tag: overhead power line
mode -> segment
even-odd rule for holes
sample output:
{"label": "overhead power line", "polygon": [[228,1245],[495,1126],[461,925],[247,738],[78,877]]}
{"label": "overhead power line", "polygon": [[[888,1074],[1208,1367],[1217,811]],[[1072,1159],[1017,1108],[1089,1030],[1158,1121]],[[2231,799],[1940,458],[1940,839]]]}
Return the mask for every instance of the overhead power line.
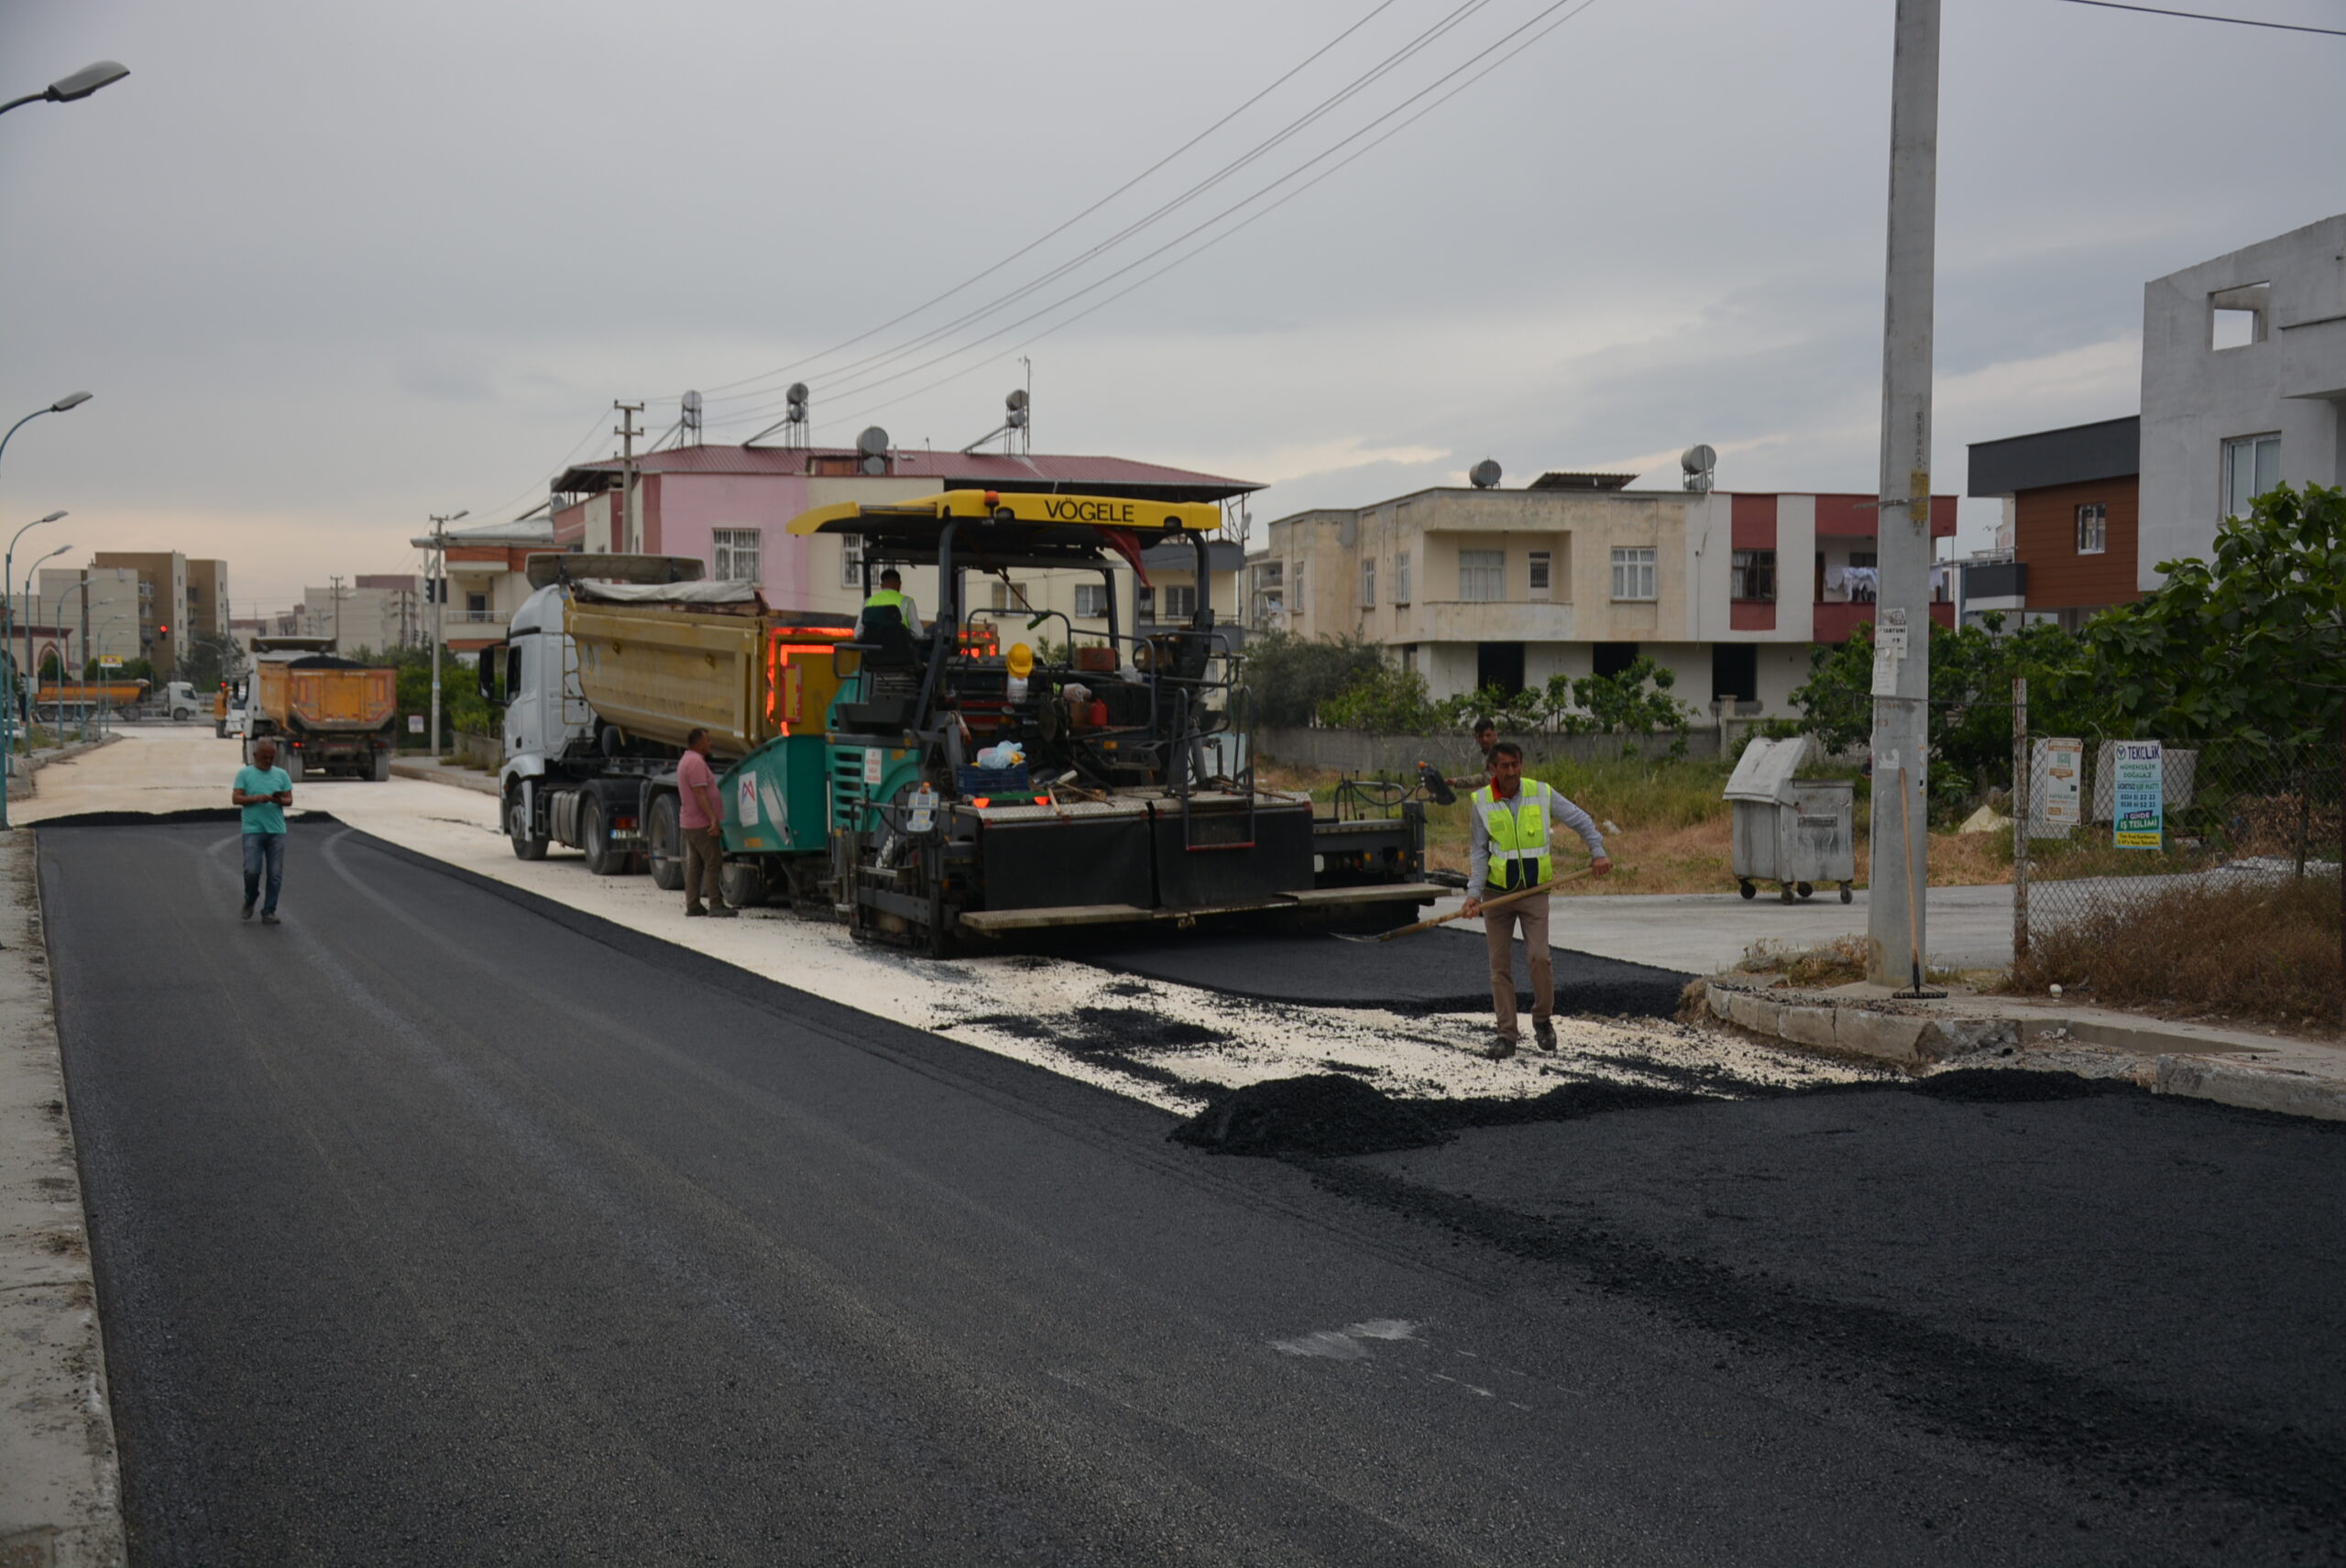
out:
{"label": "overhead power line", "polygon": [[[1527,21],[1310,159],[1169,240],[1167,247],[1178,246],[1235,214],[1331,157],[1538,27],[1543,21],[1572,5],[1574,0],[1554,0]],[[965,345],[907,367],[832,392],[835,397],[852,397],[937,366],[1026,325],[1147,264],[1153,258],[1144,257],[1124,265],[1077,290]],[[1582,0],[1581,10],[1594,0]],[[1529,39],[1510,53],[1528,46]]]}
{"label": "overhead power line", "polygon": [[2242,17],[2190,12],[2122,3],[2119,0],[2066,0],[2070,3],[2168,16],[2340,37],[2346,37],[2346,29],[2342,29]]}
{"label": "overhead power line", "polygon": [[[1546,26],[1496,60],[1491,60],[1479,70],[1409,115],[1365,145],[1355,149],[1336,163],[1267,205],[1200,245],[1168,261],[1163,266],[1143,276],[1123,289],[1088,306],[1083,310],[1063,319],[1024,339],[1008,348],[1000,352],[1003,354],[1014,354],[1049,335],[1081,320],[1199,256],[1244,229],[1296,198],[1397,135],[1491,72],[1530,48],[1547,36],[1587,9],[1596,0],[1579,0],[1578,4]],[[949,383],[973,372],[991,362],[991,358],[976,363],[913,389],[894,395],[878,403],[866,405],[850,414],[839,416],[839,422],[852,422],[887,408],[892,407]],[[1566,5],[1571,4],[1571,0],[1558,0],[1558,4],[1552,5],[1525,24],[1525,27],[1534,27],[1544,17],[1553,14]],[[1072,301],[1086,290],[1061,300],[1058,304],[1035,313],[1023,320],[1030,321]],[[1438,81],[1398,107],[1404,107],[1442,83]],[[1186,238],[1216,222],[1218,217],[1191,230],[1181,238]],[[930,362],[933,366],[969,349],[965,347]],[[1124,271],[1129,271],[1132,268],[1128,267],[1099,281],[1105,282]],[[1390,111],[1387,116],[1383,116],[1362,130],[1373,128],[1375,125],[1390,116]],[[1492,49],[1486,49],[1474,58],[1479,60],[1489,54]],[[1266,189],[1294,177],[1292,173]],[[1525,29],[1519,27],[1515,34],[1509,34],[1507,38],[1514,38]],[[1354,137],[1346,140],[1355,139],[1361,132],[1355,132]],[[1235,207],[1226,210],[1224,215],[1230,211],[1236,211]],[[1453,71],[1450,75],[1455,76],[1458,72]],[[1471,60],[1466,63],[1471,66],[1474,61]],[[1450,77],[1446,76],[1441,81],[1447,81]],[[1333,152],[1336,148],[1332,148],[1327,150]],[[979,345],[971,345],[967,347],[975,347]],[[1173,244],[1178,244],[1181,240],[1178,239]],[[1501,39],[1502,45],[1507,40]],[[1493,45],[1494,49],[1500,45]],[[1345,144],[1338,143],[1339,148]]]}
{"label": "overhead power line", "polygon": [[[956,331],[985,318],[1049,285],[1149,227],[1280,146],[1396,69],[1488,4],[1490,0],[1467,0],[1309,110],[1174,197],[1083,251],[1014,289],[906,342],[823,373],[834,380],[882,366],[929,346]],[[743,424],[770,413],[781,404],[770,402],[760,408],[729,413],[722,423]]]}
{"label": "overhead power line", "polygon": [[[1293,67],[1168,154],[1081,211],[1025,246],[936,296],[876,326],[798,362],[706,389],[711,400],[733,400],[751,394],[731,391],[753,383],[774,380],[886,331],[974,285],[1082,221],[1168,165],[1280,87],[1394,5],[1397,0],[1379,0],[1368,12]],[[730,392],[731,398],[717,396]]]}

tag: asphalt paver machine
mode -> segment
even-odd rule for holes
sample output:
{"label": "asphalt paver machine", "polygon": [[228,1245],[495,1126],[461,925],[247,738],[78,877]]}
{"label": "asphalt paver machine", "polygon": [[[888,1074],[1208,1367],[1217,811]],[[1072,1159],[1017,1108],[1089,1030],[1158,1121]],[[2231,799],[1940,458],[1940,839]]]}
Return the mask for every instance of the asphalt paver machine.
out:
{"label": "asphalt paver machine", "polygon": [[[1276,914],[1297,919],[1382,919],[1440,891],[1423,882],[1423,815],[1371,825],[1317,817],[1309,794],[1268,788],[1256,777],[1242,651],[1211,604],[1209,542],[1222,521],[1218,506],[1108,497],[959,490],[885,504],[847,503],[803,513],[791,532],[842,536],[859,547],[866,591],[886,565],[934,567],[940,603],[917,637],[895,609],[867,610],[855,635],[834,651],[839,691],[828,712],[834,891],[838,911],[859,936],[940,953],[959,941],[1042,930]],[[1127,568],[1144,582],[1143,549],[1178,543],[1194,551],[1196,606],[1182,625],[1145,631],[1123,630],[1116,579]],[[1101,585],[1104,619],[1034,607],[1031,587],[1069,579]],[[992,579],[1005,586],[981,606],[973,590]]]}

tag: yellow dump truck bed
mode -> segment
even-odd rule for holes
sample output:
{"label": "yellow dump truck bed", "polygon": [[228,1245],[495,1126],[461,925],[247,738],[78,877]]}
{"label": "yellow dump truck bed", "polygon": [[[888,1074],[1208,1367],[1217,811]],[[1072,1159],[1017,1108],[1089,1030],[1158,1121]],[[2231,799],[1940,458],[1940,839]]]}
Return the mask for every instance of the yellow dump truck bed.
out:
{"label": "yellow dump truck bed", "polygon": [[396,712],[396,672],[388,668],[297,668],[287,661],[265,659],[257,662],[255,677],[258,706],[268,718],[288,731],[333,732],[361,732],[379,729],[390,723]]}
{"label": "yellow dump truck bed", "polygon": [[580,691],[597,717],[630,737],[681,748],[694,728],[707,728],[715,753],[738,758],[779,735],[821,726],[839,683],[832,672],[830,647],[850,629],[786,624],[759,613],[693,610],[665,605],[572,601],[565,606],[565,629],[574,643]]}

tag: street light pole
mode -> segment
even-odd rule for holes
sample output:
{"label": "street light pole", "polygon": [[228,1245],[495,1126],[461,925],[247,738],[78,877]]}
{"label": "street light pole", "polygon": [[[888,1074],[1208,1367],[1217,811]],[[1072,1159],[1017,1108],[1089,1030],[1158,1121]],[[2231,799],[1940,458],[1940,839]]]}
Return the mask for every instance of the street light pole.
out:
{"label": "street light pole", "polygon": [[[65,543],[29,563],[24,583],[23,598],[28,611],[27,621],[25,629],[26,669],[27,681],[34,680],[33,659],[33,642],[34,628],[31,612],[37,609],[37,597],[33,589],[34,575],[39,565],[47,560],[68,552],[72,546]],[[31,727],[28,715],[25,734],[25,749],[27,755],[32,751]]]}
{"label": "street light pole", "polygon": [[1875,629],[1868,976],[1874,983],[1922,989],[1925,941],[1924,894],[1928,878],[1929,615],[1931,416],[1934,340],[1935,183],[1940,0],[1896,0],[1888,218],[1882,414],[1877,522],[1879,578]]}
{"label": "street light pole", "polygon": [[[0,830],[8,829],[6,783],[11,763],[16,698],[12,691],[0,705]],[[4,455],[8,442],[26,422],[45,413],[68,411],[91,399],[93,394],[85,390],[68,394],[49,405],[20,418],[0,437],[0,455]],[[0,590],[4,590],[11,571],[14,545],[26,529],[18,529],[0,564]],[[0,650],[6,648],[12,603],[0,604]],[[29,528],[65,516],[61,510],[25,527]],[[60,92],[74,82],[73,77],[52,85],[51,93]],[[105,83],[102,80],[86,89],[93,92]],[[0,601],[7,598],[4,591],[0,591]]]}
{"label": "street light pole", "polygon": [[446,525],[468,516],[468,509],[448,516],[432,515],[429,519],[433,525],[427,565],[427,589],[432,609],[431,652],[430,745],[432,760],[436,763],[441,757],[442,663],[444,641],[444,603],[445,596],[444,558]]}
{"label": "street light pole", "polygon": [[[71,630],[62,619],[64,597],[78,587],[85,587],[90,575],[85,571],[76,583],[70,584],[60,590],[53,624],[58,625],[63,632],[60,655],[60,686],[65,680],[70,664],[71,642]],[[59,720],[61,727],[63,717],[61,696],[59,702]]]}
{"label": "street light pole", "polygon": [[112,60],[100,60],[56,81],[44,90],[0,104],[0,114],[34,102],[71,102],[85,98],[102,88],[125,78],[129,72],[126,67]]}

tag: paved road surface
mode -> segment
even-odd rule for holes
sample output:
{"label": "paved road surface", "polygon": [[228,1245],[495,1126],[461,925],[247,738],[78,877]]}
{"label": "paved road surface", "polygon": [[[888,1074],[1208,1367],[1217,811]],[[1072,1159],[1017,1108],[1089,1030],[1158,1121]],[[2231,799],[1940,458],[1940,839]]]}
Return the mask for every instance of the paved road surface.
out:
{"label": "paved road surface", "polygon": [[[2340,1138],[2325,1130],[2123,1098],[1988,1106],[1890,1092],[1655,1110],[1470,1133],[1445,1148],[1302,1168],[1169,1146],[1168,1115],[1031,1068],[867,1017],[629,932],[466,881],[331,825],[296,826],[282,928],[236,922],[233,832],[192,825],[45,829],[42,873],[138,1563],[1672,1563],[2289,1562],[2338,1552]],[[2134,1182],[2165,1171],[2146,1198],[2187,1210],[2176,1224],[2121,1223]],[[1850,1229],[1891,1182],[1913,1234]]]}

